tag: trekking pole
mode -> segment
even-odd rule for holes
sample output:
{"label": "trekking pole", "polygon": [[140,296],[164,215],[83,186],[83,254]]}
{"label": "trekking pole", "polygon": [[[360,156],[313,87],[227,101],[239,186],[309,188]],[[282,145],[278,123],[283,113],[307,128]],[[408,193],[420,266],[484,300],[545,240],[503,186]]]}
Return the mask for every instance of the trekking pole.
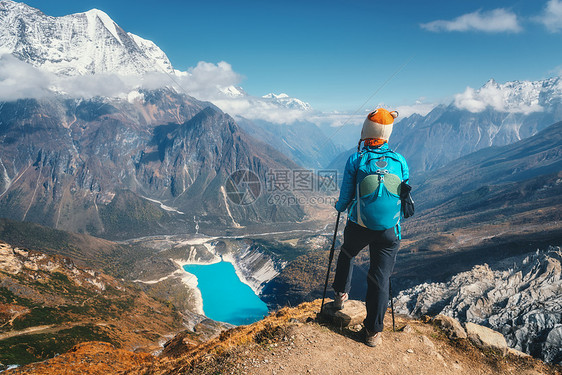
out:
{"label": "trekking pole", "polygon": [[389,291],[391,306],[392,320],[393,328],[393,332],[395,332],[395,317],[394,312],[393,297],[392,293],[391,280],[389,276]]}
{"label": "trekking pole", "polygon": [[332,261],[334,256],[335,248],[335,242],[337,235],[338,228],[341,212],[338,211],[336,223],[333,238],[331,247],[330,251],[328,268],[326,277],[325,282],[322,301],[320,312],[321,313],[323,312],[324,302],[326,294],[328,281],[329,281],[329,275]]}

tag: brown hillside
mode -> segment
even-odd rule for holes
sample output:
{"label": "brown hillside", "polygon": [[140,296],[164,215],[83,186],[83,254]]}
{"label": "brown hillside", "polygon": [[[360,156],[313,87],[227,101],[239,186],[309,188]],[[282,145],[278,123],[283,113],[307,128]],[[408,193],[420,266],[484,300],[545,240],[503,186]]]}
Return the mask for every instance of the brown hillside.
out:
{"label": "brown hillside", "polygon": [[56,255],[48,255],[41,252],[17,248],[0,241],[0,362],[4,364],[23,364],[47,359],[68,350],[78,343],[89,341],[106,341],[124,349],[151,351],[159,348],[158,344],[166,336],[182,329],[183,317],[171,304],[150,297],[134,285],[93,270],[76,267],[71,259]]}
{"label": "brown hillside", "polygon": [[105,368],[105,373],[149,374],[322,374],[485,374],[561,374],[560,367],[550,366],[532,358],[523,358],[510,355],[505,357],[493,352],[483,352],[464,340],[451,341],[433,325],[398,316],[397,325],[400,331],[385,330],[382,345],[375,348],[366,347],[359,338],[355,328],[342,330],[317,323],[314,318],[320,304],[318,300],[311,303],[304,303],[295,308],[285,308],[252,325],[238,327],[224,332],[217,338],[202,344],[196,344],[186,336],[180,340],[176,339],[167,344],[165,354],[158,358],[141,357],[131,354],[127,355],[110,347],[104,347],[101,355],[99,343],[85,344],[67,353],[40,364],[32,364],[19,369],[8,371],[7,374],[94,374]]}

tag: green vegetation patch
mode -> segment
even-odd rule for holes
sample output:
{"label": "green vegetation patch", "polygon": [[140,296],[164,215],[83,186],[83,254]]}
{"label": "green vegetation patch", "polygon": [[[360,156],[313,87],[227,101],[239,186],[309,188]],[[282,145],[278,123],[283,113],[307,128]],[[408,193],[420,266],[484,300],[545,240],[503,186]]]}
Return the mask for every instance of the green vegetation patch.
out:
{"label": "green vegetation patch", "polygon": [[15,319],[13,322],[12,328],[15,330],[20,330],[31,327],[42,325],[58,324],[63,322],[65,319],[65,314],[61,312],[58,308],[44,307],[37,307],[30,310],[30,312]]}
{"label": "green vegetation patch", "polygon": [[14,303],[23,306],[28,307],[32,307],[37,305],[32,301],[28,299],[20,297],[11,292],[10,290],[5,287],[0,287],[0,303],[4,303],[9,304]]}
{"label": "green vegetation patch", "polygon": [[12,365],[12,364],[23,365],[48,359],[70,350],[73,346],[82,342],[91,341],[101,341],[108,342],[118,347],[120,346],[118,342],[114,342],[108,333],[101,328],[90,324],[66,329],[53,333],[22,335],[5,339],[0,341],[0,363]]}
{"label": "green vegetation patch", "polygon": [[139,197],[132,192],[126,191],[119,191],[112,201],[108,204],[99,208],[100,216],[106,230],[105,237],[110,236],[125,237],[130,236],[134,233],[144,233],[148,227],[155,226],[158,220],[162,219],[164,213],[155,204]]}

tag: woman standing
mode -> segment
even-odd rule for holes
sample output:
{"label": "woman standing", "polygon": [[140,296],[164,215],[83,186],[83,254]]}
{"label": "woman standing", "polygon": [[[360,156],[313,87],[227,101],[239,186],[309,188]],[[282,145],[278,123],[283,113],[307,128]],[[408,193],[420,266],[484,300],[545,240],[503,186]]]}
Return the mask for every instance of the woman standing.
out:
{"label": "woman standing", "polygon": [[[392,132],[394,119],[398,116],[398,112],[379,108],[369,114],[364,122],[358,147],[358,151],[349,158],[346,165],[339,197],[335,207],[340,213],[348,209],[348,219],[344,232],[344,239],[338,259],[333,287],[335,294],[334,304],[337,309],[342,309],[350,291],[353,266],[353,259],[364,247],[369,246],[370,256],[370,267],[368,273],[366,303],[367,314],[364,324],[365,343],[370,346],[378,346],[382,340],[383,322],[389,299],[389,279],[393,269],[400,244],[400,216],[409,217],[413,212],[413,202],[403,202],[409,195],[410,188],[407,184],[409,177],[408,166],[403,156],[391,150],[387,142]],[[361,143],[365,144],[361,150]]]}

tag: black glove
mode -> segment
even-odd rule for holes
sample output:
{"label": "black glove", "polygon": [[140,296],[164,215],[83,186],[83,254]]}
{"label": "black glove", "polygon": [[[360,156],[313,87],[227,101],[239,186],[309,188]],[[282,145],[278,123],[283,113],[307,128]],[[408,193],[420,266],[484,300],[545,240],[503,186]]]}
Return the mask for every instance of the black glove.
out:
{"label": "black glove", "polygon": [[411,186],[402,181],[400,189],[400,195],[402,211],[404,218],[408,218],[414,215],[414,202],[410,193],[412,188]]}

